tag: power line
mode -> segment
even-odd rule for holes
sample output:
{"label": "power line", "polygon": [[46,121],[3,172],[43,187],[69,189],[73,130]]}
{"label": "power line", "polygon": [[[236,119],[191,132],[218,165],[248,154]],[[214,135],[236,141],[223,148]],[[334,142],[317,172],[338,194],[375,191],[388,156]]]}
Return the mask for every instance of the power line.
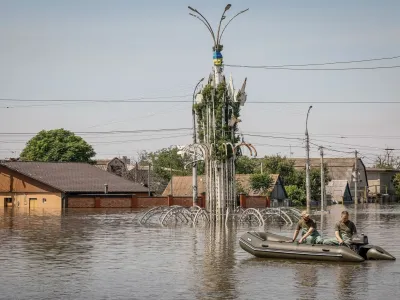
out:
{"label": "power line", "polygon": [[225,65],[225,66],[241,68],[254,68],[258,69],[275,70],[280,70],[301,71],[339,71],[360,70],[366,70],[387,69],[391,69],[400,68],[400,65],[390,66],[386,66],[366,67],[359,67],[339,68],[266,68],[262,66],[256,66],[236,65]]}
{"label": "power line", "polygon": [[[97,135],[98,134],[110,134],[131,133],[136,133],[157,132],[162,132],[177,131],[192,130],[192,128],[171,128],[169,129],[154,129],[134,130],[121,130],[101,131],[96,131],[98,132],[92,131],[80,131],[74,132],[74,134],[78,135],[93,134]],[[39,133],[37,132],[33,133],[21,132],[13,132],[15,133],[9,132],[0,132],[0,135],[35,135]]]}
{"label": "power line", "polygon": [[[316,66],[330,65],[339,64],[348,64],[353,63],[368,62],[375,61],[390,60],[400,58],[400,56],[394,56],[392,57],[388,57],[376,58],[359,60],[345,61],[328,62],[322,63],[316,63],[300,64],[296,64],[276,65],[271,65],[261,66],[259,67],[270,68],[276,68],[295,67]],[[225,64],[225,66],[236,66],[238,65],[233,65]]]}

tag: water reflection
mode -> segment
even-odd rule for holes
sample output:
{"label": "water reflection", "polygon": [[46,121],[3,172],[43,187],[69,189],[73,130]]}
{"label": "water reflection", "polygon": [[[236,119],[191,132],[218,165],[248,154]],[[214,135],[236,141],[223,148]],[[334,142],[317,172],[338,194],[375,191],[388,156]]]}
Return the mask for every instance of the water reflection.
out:
{"label": "water reflection", "polygon": [[206,241],[204,249],[204,256],[202,264],[203,272],[199,273],[201,277],[202,285],[198,297],[201,299],[235,299],[237,294],[234,270],[235,263],[236,233],[236,228],[233,226],[227,226],[222,223],[217,223],[207,227],[205,237]]}
{"label": "water reflection", "polygon": [[295,270],[295,275],[296,287],[298,290],[299,299],[317,299],[316,287],[318,286],[318,270],[316,265],[308,263],[298,263],[293,265],[293,267]]}
{"label": "water reflection", "polygon": [[[399,277],[400,239],[398,232],[400,221],[400,207],[375,204],[360,205],[356,207],[338,205],[330,208],[330,212],[316,217],[319,229],[325,235],[333,236],[334,225],[340,218],[341,210],[349,210],[351,218],[358,228],[367,234],[371,244],[380,245],[399,259],[393,262],[369,261],[359,264],[329,263],[313,261],[277,260],[259,259],[242,250],[237,239],[247,230],[262,230],[232,223],[192,228],[187,226],[166,228],[136,226],[134,220],[136,212],[129,209],[125,210],[68,210],[61,213],[41,210],[29,211],[9,208],[0,210],[0,265],[1,299],[178,299],[346,299],[396,299],[400,293]],[[275,225],[266,227],[269,231],[289,236],[293,234],[294,226]]]}

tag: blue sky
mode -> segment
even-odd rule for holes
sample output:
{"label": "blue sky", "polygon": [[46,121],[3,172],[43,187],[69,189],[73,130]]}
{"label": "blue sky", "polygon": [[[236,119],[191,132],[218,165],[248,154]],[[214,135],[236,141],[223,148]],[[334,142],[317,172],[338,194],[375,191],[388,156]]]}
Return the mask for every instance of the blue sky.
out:
{"label": "blue sky", "polygon": [[[212,40],[206,28],[197,20],[188,15],[187,5],[195,6],[215,26],[227,1],[73,1],[15,1],[0,0],[0,98],[11,98],[40,100],[51,99],[126,99],[142,97],[162,97],[191,95],[198,79],[208,75],[212,67]],[[246,7],[251,9],[233,21],[223,36],[225,64],[262,65],[300,64],[400,56],[400,1],[339,1],[231,1],[230,16]],[[243,107],[241,128],[247,142],[255,144],[260,155],[279,153],[283,155],[304,156],[304,146],[300,140],[276,137],[303,137],[305,118],[309,104],[251,104],[252,101],[399,101],[400,87],[398,81],[400,69],[361,70],[353,71],[299,71],[250,69],[225,67],[225,75],[232,75],[237,86],[247,77],[248,103]],[[92,103],[82,102],[50,104],[42,102],[28,103],[0,101],[1,133],[36,132],[42,129],[64,128],[74,131],[99,131],[171,128],[191,128],[191,103]],[[385,147],[400,149],[399,120],[400,104],[313,104],[309,122],[310,141],[341,151],[351,151],[356,148],[370,160]],[[93,144],[99,157],[112,157],[118,155],[134,156],[141,150],[153,151],[159,148],[191,143],[190,131],[167,134],[159,133],[112,135],[86,135],[84,139]],[[28,136],[3,136],[0,145],[0,158],[9,157],[23,148]],[[357,64],[358,67],[400,65],[400,59]],[[346,153],[327,151],[326,156],[352,156]],[[270,138],[251,136],[245,133],[274,136]],[[312,156],[318,156],[317,147],[312,147]],[[191,96],[177,99],[191,100]]]}

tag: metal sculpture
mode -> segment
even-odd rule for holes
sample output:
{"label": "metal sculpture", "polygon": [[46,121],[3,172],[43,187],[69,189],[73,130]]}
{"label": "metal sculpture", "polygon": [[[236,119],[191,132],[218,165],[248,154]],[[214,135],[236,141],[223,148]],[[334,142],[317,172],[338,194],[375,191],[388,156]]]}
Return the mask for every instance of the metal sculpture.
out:
{"label": "metal sculpture", "polygon": [[[235,157],[241,153],[237,144],[240,140],[237,134],[241,106],[246,102],[246,79],[239,90],[235,90],[231,76],[227,84],[223,75],[223,57],[221,52],[223,48],[221,41],[224,32],[233,19],[249,9],[243,10],[235,15],[221,28],[223,22],[226,18],[225,14],[232,7],[229,3],[223,11],[216,34],[207,19],[196,9],[189,6],[190,15],[201,21],[207,28],[213,38],[213,71],[210,75],[207,83],[194,98],[193,110],[197,119],[194,123],[196,134],[198,141],[189,147],[194,153],[196,158],[202,157],[205,163],[206,183],[206,207],[211,216],[224,216],[228,208],[235,211],[236,205],[235,176]],[[197,156],[197,148],[201,152]]]}

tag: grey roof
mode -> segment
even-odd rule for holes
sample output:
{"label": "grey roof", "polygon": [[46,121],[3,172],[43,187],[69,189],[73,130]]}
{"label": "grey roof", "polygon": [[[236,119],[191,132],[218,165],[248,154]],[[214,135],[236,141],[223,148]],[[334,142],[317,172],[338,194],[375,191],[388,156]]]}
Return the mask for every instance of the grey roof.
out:
{"label": "grey roof", "polygon": [[[333,180],[343,180],[347,179],[351,177],[351,173],[354,167],[355,162],[355,158],[329,158],[325,157],[324,160],[324,164],[326,164],[329,172],[329,177]],[[291,158],[294,162],[294,167],[299,170],[305,169],[306,162],[306,158]],[[321,162],[320,158],[310,158],[310,168],[320,168],[320,164]],[[365,166],[360,158],[357,160],[360,162],[364,169],[359,171],[365,172],[365,177],[367,177]]]}
{"label": "grey roof", "polygon": [[108,184],[108,191],[111,193],[128,193],[147,192],[147,188],[137,183],[130,181],[86,163],[60,162],[3,162],[1,165],[45,184],[63,192],[84,193],[82,192],[100,193],[104,193],[104,184]]}

